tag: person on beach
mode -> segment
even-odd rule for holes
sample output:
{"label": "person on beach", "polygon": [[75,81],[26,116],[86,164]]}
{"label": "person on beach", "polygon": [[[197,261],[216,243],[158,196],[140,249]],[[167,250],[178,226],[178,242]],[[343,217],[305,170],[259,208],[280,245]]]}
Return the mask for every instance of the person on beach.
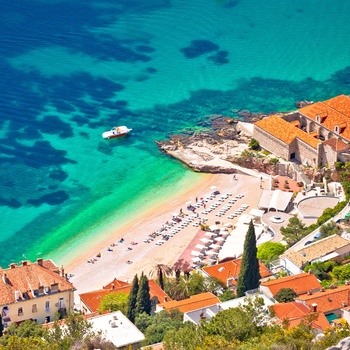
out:
{"label": "person on beach", "polygon": [[198,197],[195,198],[196,204],[198,201]]}

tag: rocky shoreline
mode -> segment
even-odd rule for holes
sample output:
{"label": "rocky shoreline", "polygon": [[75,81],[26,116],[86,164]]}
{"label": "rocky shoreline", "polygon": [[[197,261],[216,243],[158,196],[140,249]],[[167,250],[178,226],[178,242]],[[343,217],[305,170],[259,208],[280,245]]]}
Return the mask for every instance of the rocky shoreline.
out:
{"label": "rocky shoreline", "polygon": [[[160,141],[156,141],[159,149],[171,156],[181,161],[191,168],[194,172],[219,173],[237,173],[237,167],[232,160],[244,151],[248,149],[248,144],[252,136],[253,130],[253,126],[252,122],[245,122],[219,115],[214,115],[209,118],[209,128],[200,133],[195,132],[183,134],[171,135],[169,140]],[[245,114],[243,119],[254,119],[254,121],[261,119],[267,115],[249,115]]]}

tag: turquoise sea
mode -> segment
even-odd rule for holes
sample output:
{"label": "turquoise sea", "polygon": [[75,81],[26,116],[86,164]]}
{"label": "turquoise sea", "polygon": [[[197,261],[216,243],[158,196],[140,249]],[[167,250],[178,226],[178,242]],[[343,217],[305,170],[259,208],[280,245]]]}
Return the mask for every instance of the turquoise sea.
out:
{"label": "turquoise sea", "polygon": [[[191,0],[83,0],[19,0],[9,1],[1,0],[0,27],[0,116],[1,120],[0,139],[0,230],[0,266],[7,267],[9,263],[41,256],[54,258],[60,264],[73,259],[85,242],[97,242],[118,223],[126,222],[161,199],[195,183],[201,177],[158,151],[154,141],[166,138],[169,134],[203,127],[209,114],[222,114],[235,118],[237,110],[244,109],[262,113],[293,110],[298,100],[322,100],[341,93],[350,94],[350,28],[348,18],[350,2],[341,0]],[[100,134],[116,125],[126,125],[134,131],[124,139],[104,141]]]}

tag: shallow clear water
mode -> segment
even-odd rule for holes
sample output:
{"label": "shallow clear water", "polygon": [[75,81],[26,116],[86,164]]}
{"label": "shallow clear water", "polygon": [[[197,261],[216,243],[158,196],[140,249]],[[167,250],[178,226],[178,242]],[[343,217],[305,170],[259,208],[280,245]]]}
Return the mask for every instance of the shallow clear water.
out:
{"label": "shallow clear water", "polygon": [[[350,94],[350,33],[347,15],[350,11],[350,3],[339,0],[304,1],[210,0],[205,1],[129,0],[117,1],[33,0],[28,2],[1,1],[0,40],[0,106],[1,128],[0,162],[1,248],[0,265],[6,267],[9,262],[41,256],[53,257],[61,263],[77,254],[83,242],[101,239],[102,232],[108,233],[117,220],[126,221],[161,198],[197,181],[200,176],[160,153],[154,142],[174,132],[196,127],[210,114],[224,114],[234,118],[238,109],[248,109],[254,112],[288,111],[294,109],[296,100],[322,100],[341,93]],[[132,134],[123,139],[104,141],[100,135],[114,125],[126,125],[134,129]]]}

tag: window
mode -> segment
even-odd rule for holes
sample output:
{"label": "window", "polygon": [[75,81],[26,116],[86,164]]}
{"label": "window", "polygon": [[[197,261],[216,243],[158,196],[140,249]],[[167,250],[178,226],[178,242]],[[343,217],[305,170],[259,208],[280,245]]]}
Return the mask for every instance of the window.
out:
{"label": "window", "polygon": [[38,311],[37,306],[37,304],[33,304],[32,307],[32,313],[36,313]]}
{"label": "window", "polygon": [[46,312],[50,312],[50,301],[46,301],[45,304],[45,310]]}
{"label": "window", "polygon": [[2,310],[2,316],[7,316],[9,312],[9,310],[8,306],[4,306]]}
{"label": "window", "polygon": [[64,298],[59,298],[59,308],[64,308]]}
{"label": "window", "polygon": [[23,309],[24,308],[20,307],[18,309],[18,316],[24,315],[23,314]]}

